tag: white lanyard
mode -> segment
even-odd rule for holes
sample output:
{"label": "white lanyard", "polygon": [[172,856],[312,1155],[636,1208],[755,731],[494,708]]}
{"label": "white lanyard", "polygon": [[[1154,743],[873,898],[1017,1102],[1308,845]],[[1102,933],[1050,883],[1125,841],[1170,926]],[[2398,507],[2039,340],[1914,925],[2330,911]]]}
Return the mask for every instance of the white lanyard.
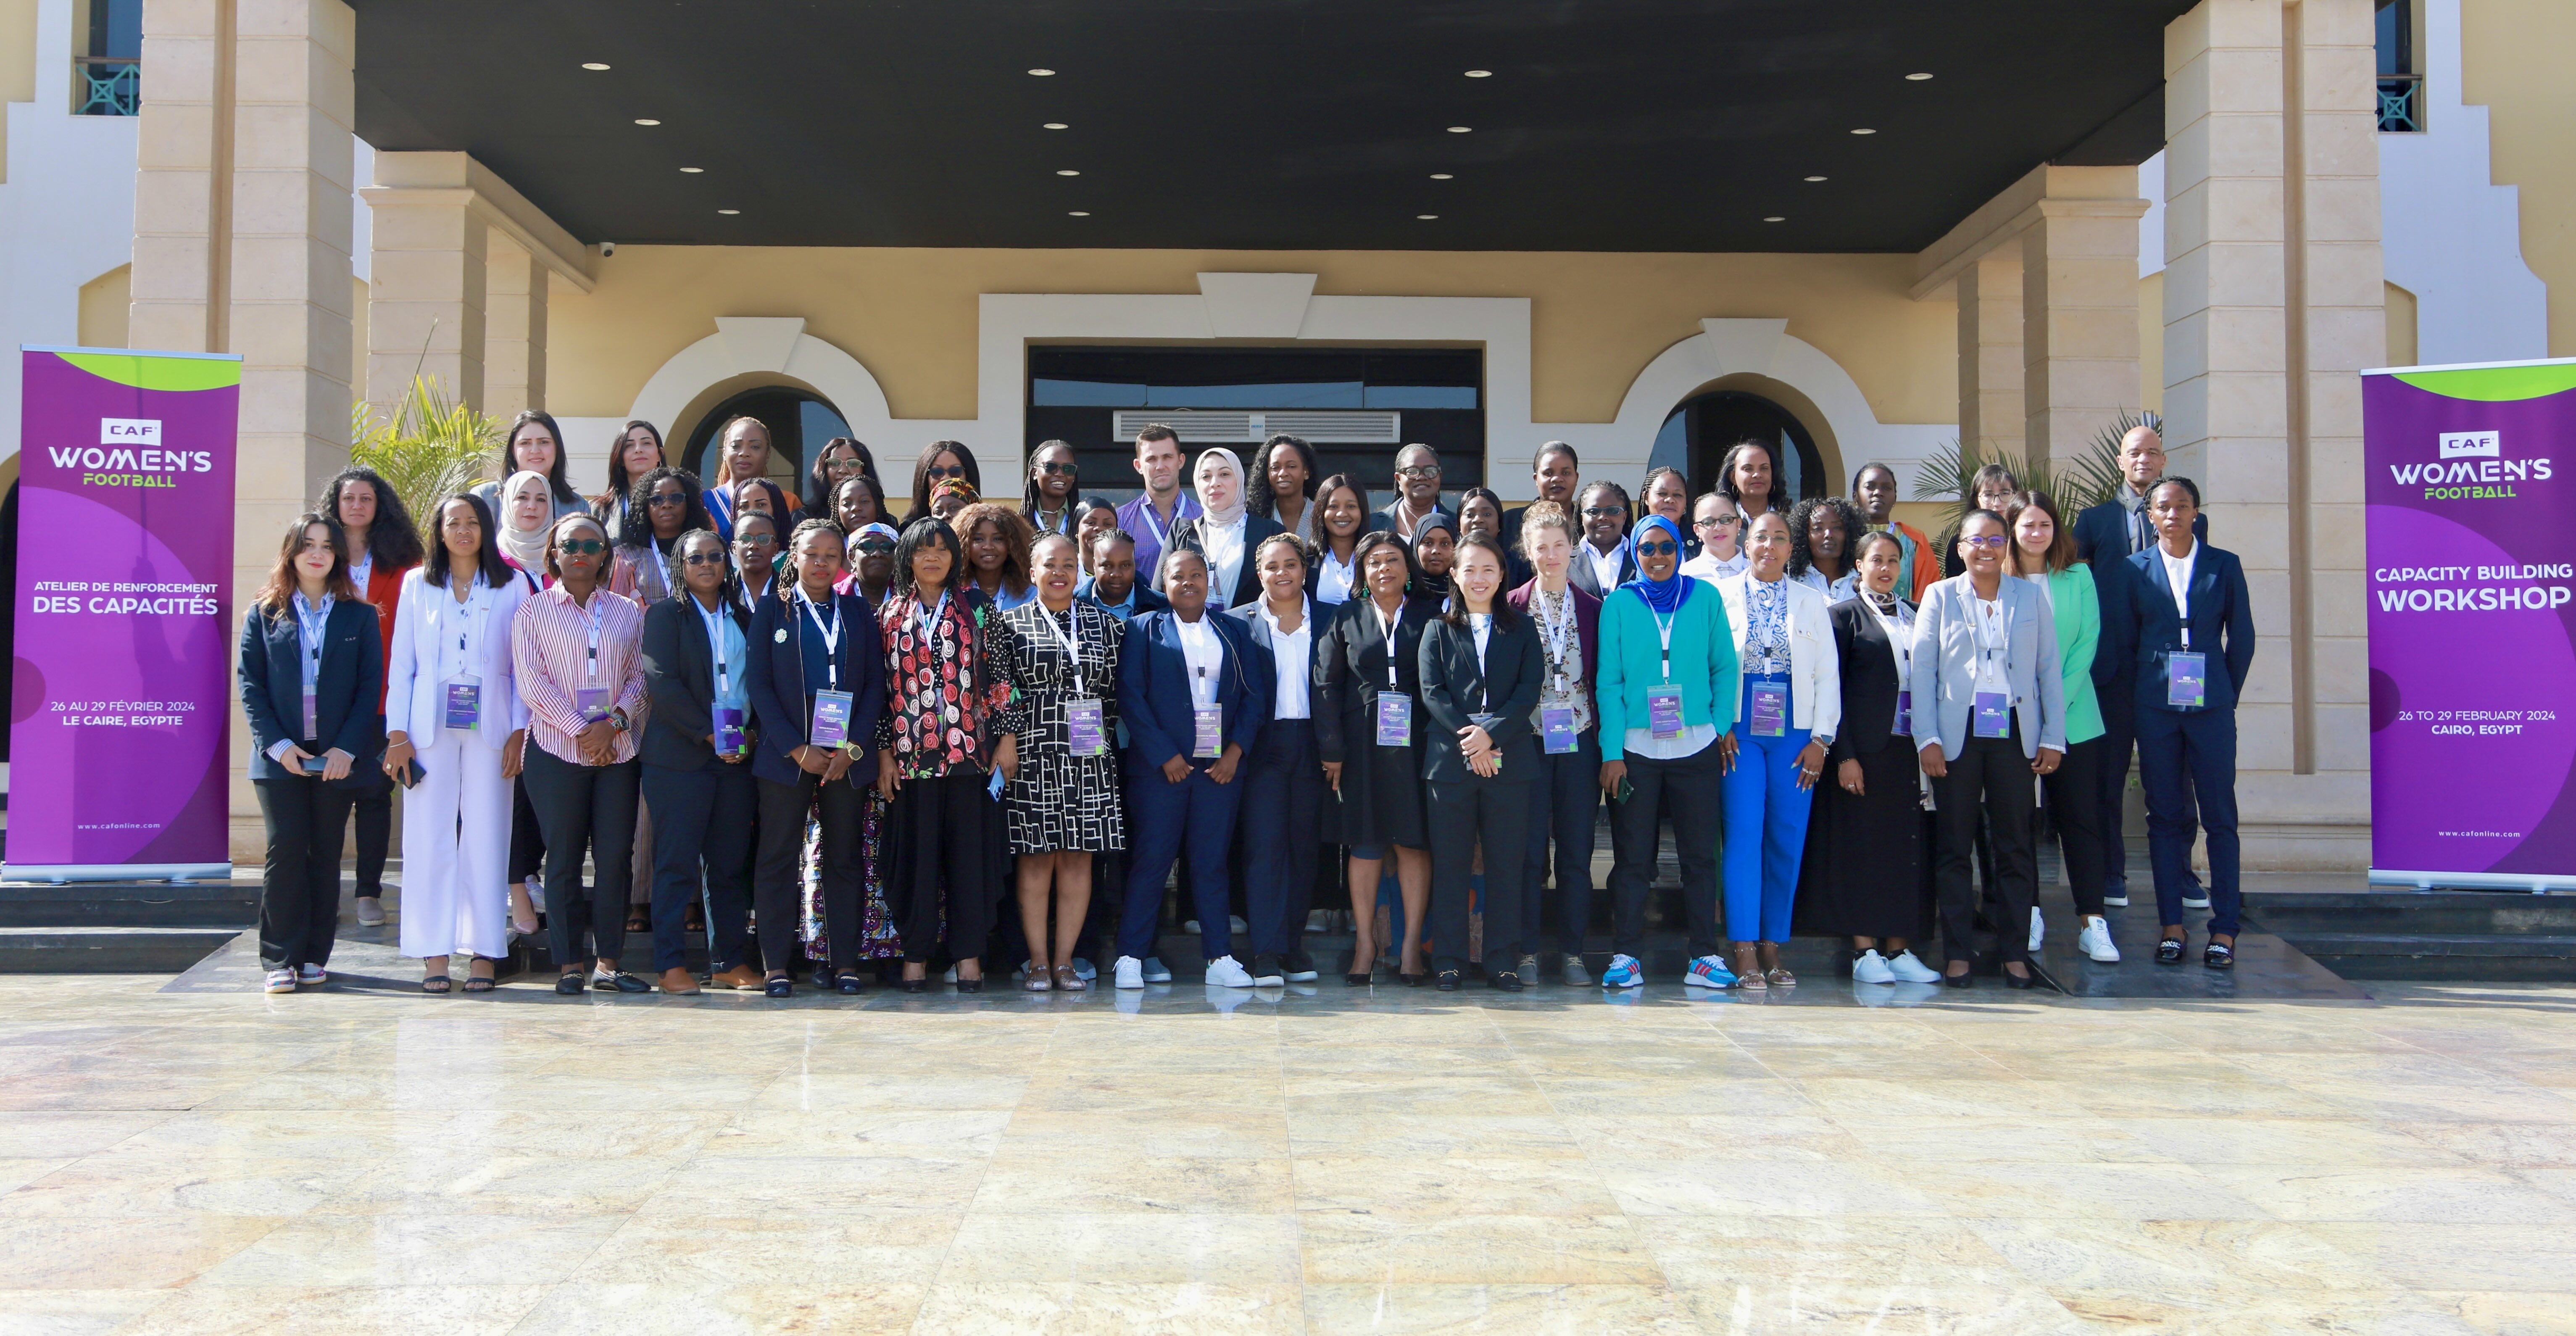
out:
{"label": "white lanyard", "polygon": [[[458,628],[458,640],[461,670],[470,671],[480,660],[480,642],[486,629],[487,597],[489,589],[478,581],[471,588],[467,599],[462,605],[453,605],[462,620]],[[469,648],[469,633],[475,643]]]}
{"label": "white lanyard", "polygon": [[329,615],[336,598],[327,592],[318,608],[311,616],[306,615],[309,605],[299,590],[294,596],[294,608],[298,620],[301,645],[311,669],[311,676],[317,677]]}
{"label": "white lanyard", "polygon": [[[1149,493],[1143,500],[1140,510],[1140,516],[1148,527],[1154,538],[1158,550],[1166,545],[1168,531],[1157,521],[1153,500]],[[1175,506],[1175,524],[1183,517],[1179,514],[1181,502],[1176,499]]]}
{"label": "white lanyard", "polygon": [[1480,679],[1485,675],[1487,650],[1491,634],[1492,622],[1491,614],[1472,614],[1468,615],[1470,627],[1470,637],[1477,656]]}
{"label": "white lanyard", "polygon": [[1397,672],[1398,651],[1397,646],[1403,611],[1401,604],[1391,622],[1372,599],[1371,609],[1381,623],[1386,645],[1388,687],[1400,688]]}
{"label": "white lanyard", "polygon": [[949,593],[943,589],[936,606],[921,608],[916,600],[919,633],[926,647],[935,644],[936,629],[943,617],[949,598]]}
{"label": "white lanyard", "polygon": [[1675,613],[1669,616],[1656,612],[1642,590],[1637,590],[1635,595],[1648,606],[1650,616],[1655,622],[1658,630],[1661,647],[1662,683],[1668,684],[1672,682],[1672,671],[1670,665],[1670,652],[1674,623],[1677,619],[1677,604]]}
{"label": "white lanyard", "polygon": [[[2005,669],[2004,659],[2009,651],[2011,628],[2011,614],[2002,597],[2002,591],[1999,587],[1998,596],[1994,601],[1995,612],[1991,620],[1983,607],[1983,600],[1976,600],[1975,615],[1976,639],[1983,664],[1981,670],[1990,669],[2000,677]],[[1987,629],[1989,620],[1997,622],[1997,639],[1988,640]]]}
{"label": "white lanyard", "polygon": [[690,601],[697,610],[709,637],[715,666],[718,694],[729,694],[729,668],[726,656],[722,628],[725,614],[722,610],[711,612],[697,604],[693,596]]}
{"label": "white lanyard", "polygon": [[596,681],[599,675],[598,655],[602,626],[601,591],[594,587],[591,607],[583,610],[587,623],[588,638],[586,660],[588,680]]}
{"label": "white lanyard", "polygon": [[[1053,613],[1041,604],[1038,609],[1038,618],[1051,632],[1072,664],[1073,695],[1078,698],[1088,698],[1087,683],[1083,673],[1083,660],[1078,635],[1057,623]],[[1078,628],[1078,604],[1067,608],[1067,620]]]}
{"label": "white lanyard", "polygon": [[831,621],[827,624],[816,606],[800,587],[797,599],[805,615],[815,626],[825,646],[829,689],[837,691],[837,647],[842,627],[836,603]]}
{"label": "white lanyard", "polygon": [[[2196,572],[2197,543],[2191,558],[2177,561],[2158,546],[2159,563],[2165,567],[2166,584],[2176,603],[2183,650],[2189,651],[2191,646],[2190,613],[2188,603],[2188,591],[2192,577]],[[2174,583],[2172,567],[2181,565],[2183,578],[2178,588]]]}
{"label": "white lanyard", "polygon": [[1564,666],[1571,658],[1571,646],[1576,624],[1569,591],[1562,591],[1556,596],[1562,607],[1562,619],[1550,615],[1548,611],[1548,595],[1542,590],[1534,593],[1534,600],[1539,606],[1539,618],[1555,668],[1553,690],[1561,694],[1567,689]]}

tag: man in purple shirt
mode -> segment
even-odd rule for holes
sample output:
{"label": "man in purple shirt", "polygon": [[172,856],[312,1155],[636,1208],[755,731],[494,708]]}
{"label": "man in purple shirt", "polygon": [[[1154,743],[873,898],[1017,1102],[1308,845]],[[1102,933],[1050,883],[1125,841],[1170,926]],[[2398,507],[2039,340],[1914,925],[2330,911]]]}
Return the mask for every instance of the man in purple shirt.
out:
{"label": "man in purple shirt", "polygon": [[1145,426],[1136,438],[1134,468],[1144,481],[1146,494],[1118,507],[1119,527],[1133,536],[1138,583],[1150,585],[1169,532],[1180,520],[1198,516],[1203,512],[1195,498],[1180,490],[1180,479],[1184,456],[1173,428],[1159,423]]}

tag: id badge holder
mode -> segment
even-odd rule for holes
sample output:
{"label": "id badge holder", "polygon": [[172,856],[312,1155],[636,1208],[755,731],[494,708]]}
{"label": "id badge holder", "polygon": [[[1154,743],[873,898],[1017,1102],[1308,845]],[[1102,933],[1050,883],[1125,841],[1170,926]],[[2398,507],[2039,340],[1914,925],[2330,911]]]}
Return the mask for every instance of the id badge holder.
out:
{"label": "id badge holder", "polygon": [[573,692],[574,704],[585,722],[595,722],[610,715],[613,701],[610,689],[604,686],[594,687],[576,687]]}
{"label": "id badge holder", "polygon": [[1066,701],[1069,753],[1076,758],[1096,757],[1106,753],[1106,746],[1103,703],[1096,699],[1074,699]]}
{"label": "id badge holder", "polygon": [[1988,739],[2002,739],[2010,736],[2011,716],[2008,693],[1979,691],[1975,693],[1973,703],[1973,736]]}
{"label": "id badge holder", "polygon": [[2166,665],[2167,703],[2171,708],[2197,709],[2206,707],[2206,655],[2199,651],[2168,651]]}
{"label": "id badge holder", "polygon": [[1409,746],[1411,741],[1411,709],[1413,703],[1409,697],[1393,692],[1381,692],[1376,698],[1376,741],[1379,746]]}
{"label": "id badge holder", "polygon": [[1785,737],[1788,712],[1788,692],[1787,683],[1758,680],[1749,682],[1751,727],[1753,736],[1767,738]]}
{"label": "id badge holder", "polygon": [[1650,735],[1655,738],[1670,738],[1679,736],[1683,728],[1683,715],[1680,689],[1676,686],[1659,686],[1648,689]]}
{"label": "id badge holder", "polygon": [[318,700],[316,686],[308,685],[303,688],[301,716],[302,730],[299,740],[315,740],[318,736]]}
{"label": "id badge holder", "polygon": [[1913,736],[1911,726],[1911,718],[1912,714],[1910,689],[1901,689],[1899,695],[1892,730],[1894,734],[1909,737]]}
{"label": "id badge holder", "polygon": [[453,730],[471,730],[479,724],[480,683],[478,678],[467,676],[449,681],[445,686],[443,727]]}
{"label": "id badge holder", "polygon": [[716,752],[729,756],[738,753],[744,747],[743,710],[733,707],[717,706],[711,711]]}
{"label": "id badge holder", "polygon": [[1222,706],[1212,705],[1193,707],[1194,734],[1192,757],[1198,759],[1216,759],[1222,753]]}
{"label": "id badge holder", "polygon": [[813,745],[828,748],[840,748],[847,740],[854,699],[853,692],[824,690],[816,692],[808,741]]}
{"label": "id badge holder", "polygon": [[1577,751],[1578,743],[1574,722],[1574,710],[1570,707],[1544,707],[1541,712],[1544,752],[1550,755],[1569,754]]}

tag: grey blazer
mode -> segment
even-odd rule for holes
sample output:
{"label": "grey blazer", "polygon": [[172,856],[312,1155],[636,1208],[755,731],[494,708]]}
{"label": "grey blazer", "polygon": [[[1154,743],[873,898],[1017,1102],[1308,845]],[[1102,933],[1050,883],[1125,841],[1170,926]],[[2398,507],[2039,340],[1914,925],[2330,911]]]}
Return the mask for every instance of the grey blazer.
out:
{"label": "grey blazer", "polygon": [[[1959,758],[1972,734],[1972,714],[1977,672],[1976,613],[1971,577],[1964,574],[1929,585],[1917,615],[1912,653],[1912,696],[1917,748],[1939,742],[1946,760]],[[2033,583],[2010,575],[2000,577],[1999,596],[2009,624],[2005,669],[2025,755],[2034,757],[2040,747],[2065,752],[2066,704],[2053,615],[2047,600]]]}

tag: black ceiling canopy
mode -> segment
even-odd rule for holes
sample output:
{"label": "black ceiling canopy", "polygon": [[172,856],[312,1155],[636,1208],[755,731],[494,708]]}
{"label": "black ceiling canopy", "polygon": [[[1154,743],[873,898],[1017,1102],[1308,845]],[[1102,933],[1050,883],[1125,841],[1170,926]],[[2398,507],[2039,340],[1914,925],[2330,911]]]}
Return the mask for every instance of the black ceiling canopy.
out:
{"label": "black ceiling canopy", "polygon": [[914,0],[358,0],[357,132],[380,150],[468,150],[586,242],[790,245],[1656,251],[1915,251],[2039,162],[2136,163],[2161,147],[2161,32],[2192,0]]}

